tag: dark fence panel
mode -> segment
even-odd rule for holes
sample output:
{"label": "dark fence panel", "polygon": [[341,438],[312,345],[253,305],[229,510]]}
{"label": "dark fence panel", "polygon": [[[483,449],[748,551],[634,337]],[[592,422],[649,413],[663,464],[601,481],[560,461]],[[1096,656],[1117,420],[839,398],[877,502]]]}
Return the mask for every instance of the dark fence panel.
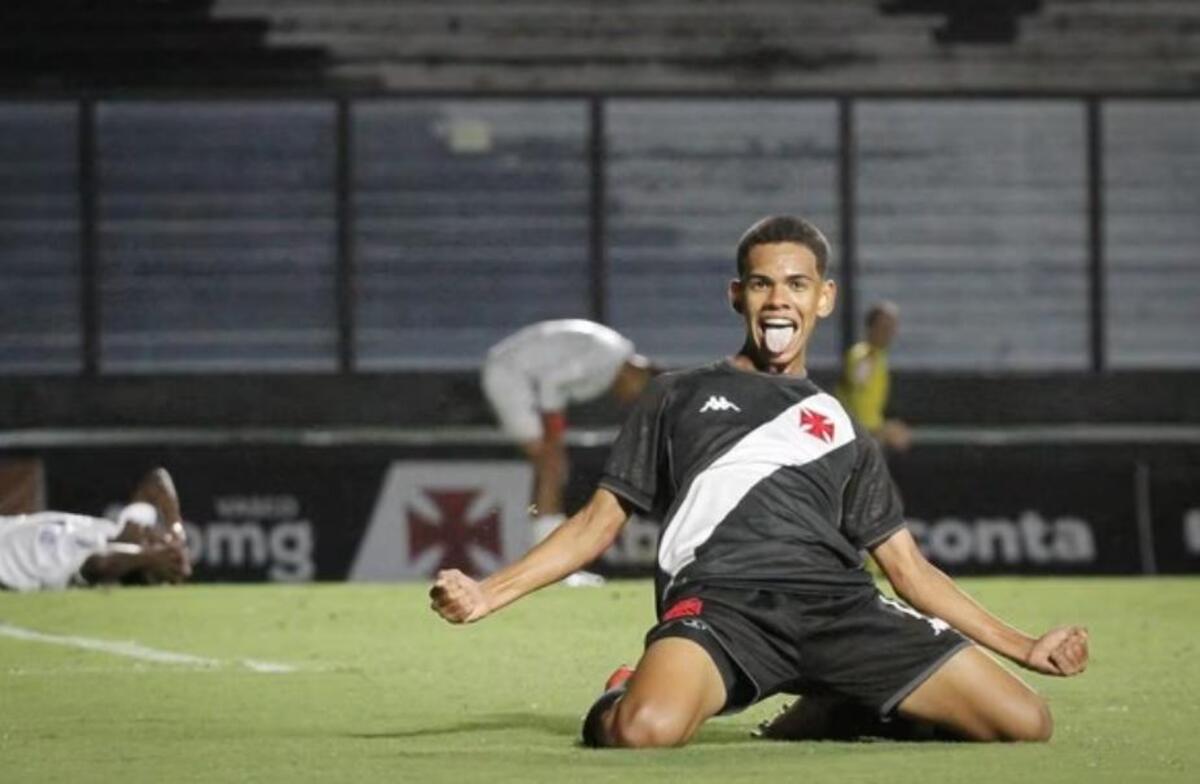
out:
{"label": "dark fence panel", "polygon": [[[898,369],[964,372],[1058,372],[1097,369],[1195,368],[1200,359],[1189,327],[1200,301],[1194,257],[1196,100],[1183,98],[961,96],[636,97],[604,96],[155,97],[34,103],[9,99],[0,106],[4,178],[0,192],[0,291],[7,328],[0,342],[0,366],[13,373],[319,372],[473,367],[490,344],[511,329],[540,318],[600,314],[668,365],[706,360],[736,338],[736,319],[724,318],[723,287],[738,233],[761,213],[791,211],[812,216],[835,240],[834,268],[855,311],[823,325],[813,349],[813,365],[830,368],[873,298],[899,299],[905,315],[892,363]],[[856,257],[856,275],[843,275],[840,242]]]}
{"label": "dark fence panel", "polygon": [[[607,244],[609,249],[608,308],[611,325],[632,338],[642,351],[666,364],[689,364],[730,352],[739,344],[743,325],[727,304],[726,285],[735,274],[735,247],[742,232],[762,215],[795,212],[812,219],[834,242],[839,221],[836,172],[838,153],[836,105],[832,100],[611,100],[607,107]],[[837,318],[823,323],[808,354],[813,365],[836,366],[841,332]],[[830,272],[837,277],[841,271],[835,259]]]}
{"label": "dark fence panel", "polygon": [[354,106],[356,279],[358,368],[367,370],[476,367],[489,347],[516,329],[539,319],[589,316],[587,106],[583,101],[490,101],[408,100],[360,102]]}
{"label": "dark fence panel", "polygon": [[81,225],[79,167],[78,112],[76,103],[0,103],[0,374],[77,373],[83,369],[83,328],[81,324]]}
{"label": "dark fence panel", "polygon": [[887,101],[863,101],[856,106],[858,193],[857,215],[858,287],[856,294],[859,324],[873,300],[888,298],[901,306],[901,332],[892,352],[892,367],[905,369],[997,371],[1082,370],[1089,365],[1085,114],[1079,101]]}
{"label": "dark fence panel", "polygon": [[1200,343],[1195,330],[1200,311],[1200,181],[1200,102],[1157,102],[1143,101],[1114,101],[1104,106],[1105,144],[1106,261],[1108,269],[1107,347],[1110,367],[1122,369],[1200,366]]}
{"label": "dark fence panel", "polygon": [[108,372],[331,371],[337,369],[334,160],[335,152],[335,106],[328,102],[153,102],[105,102],[97,106],[101,371]]}

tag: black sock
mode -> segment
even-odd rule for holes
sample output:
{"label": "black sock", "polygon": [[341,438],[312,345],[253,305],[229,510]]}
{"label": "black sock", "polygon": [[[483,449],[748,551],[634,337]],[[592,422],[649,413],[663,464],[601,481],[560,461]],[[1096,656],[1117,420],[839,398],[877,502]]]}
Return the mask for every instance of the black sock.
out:
{"label": "black sock", "polygon": [[597,748],[609,746],[605,738],[602,718],[605,712],[625,694],[626,688],[622,686],[607,691],[599,697],[589,710],[583,722],[582,729],[582,743],[588,747]]}

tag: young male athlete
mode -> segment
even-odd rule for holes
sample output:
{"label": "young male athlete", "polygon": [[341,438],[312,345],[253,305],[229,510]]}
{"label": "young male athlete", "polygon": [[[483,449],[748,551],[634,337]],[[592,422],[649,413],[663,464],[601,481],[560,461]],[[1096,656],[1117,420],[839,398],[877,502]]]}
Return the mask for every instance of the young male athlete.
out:
{"label": "young male athlete", "polygon": [[172,479],[166,469],[158,468],[148,473],[135,489],[130,504],[126,505],[115,520],[56,511],[0,517],[0,587],[18,591],[58,590],[73,585],[90,585],[133,579],[146,583],[181,582],[191,574],[178,498]]}
{"label": "young male athlete", "polygon": [[482,388],[504,432],[518,444],[534,469],[532,506],[536,511],[532,541],[540,541],[565,520],[563,498],[568,466],[563,437],[567,428],[566,411],[568,405],[596,399],[608,394],[621,403],[630,404],[641,394],[653,372],[648,360],[636,353],[633,343],[610,327],[583,319],[564,319],[536,322],[510,335],[489,349],[481,374]]}
{"label": "young male athlete", "polygon": [[[1042,698],[983,651],[987,648],[1041,674],[1073,675],[1083,671],[1088,658],[1086,630],[1070,625],[1031,638],[988,613],[924,558],[903,524],[900,504],[875,441],[805,375],[805,352],[818,321],[833,312],[836,288],[826,276],[829,245],[817,228],[798,218],[771,216],[752,226],[737,246],[738,278],[729,285],[730,302],[745,322],[745,344],[732,359],[656,378],[617,438],[598,491],[584,508],[523,558],[479,583],[454,570],[440,572],[431,592],[433,610],[452,623],[474,622],[591,561],[613,542],[633,508],[656,514],[663,522],[656,583],[659,623],[647,634],[645,651],[630,678],[602,695],[584,720],[584,741],[597,746],[649,747],[685,744],[705,720],[719,713],[734,712],[777,692],[817,694],[898,725],[927,722],[959,738],[978,740],[1046,740],[1052,732],[1050,712]],[[870,550],[894,588],[916,610],[881,595],[863,568],[862,549]],[[768,736],[800,737],[784,716]]]}

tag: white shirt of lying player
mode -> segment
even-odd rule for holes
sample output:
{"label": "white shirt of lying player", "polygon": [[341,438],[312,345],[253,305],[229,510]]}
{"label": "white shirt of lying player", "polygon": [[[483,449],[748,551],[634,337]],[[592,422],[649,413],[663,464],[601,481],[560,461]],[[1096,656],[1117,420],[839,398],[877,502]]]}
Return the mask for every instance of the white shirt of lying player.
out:
{"label": "white shirt of lying player", "polygon": [[581,318],[540,322],[521,329],[493,347],[486,358],[482,374],[483,388],[506,434],[521,442],[536,440],[542,436],[540,412],[560,412],[568,405],[598,398],[608,391],[621,368],[634,354],[634,344],[611,328]]}
{"label": "white shirt of lying player", "polygon": [[89,557],[122,550],[126,545],[114,541],[127,524],[152,526],[157,518],[154,507],[144,502],[136,502],[123,508],[116,521],[63,512],[49,511],[17,516],[0,516],[0,587],[21,591],[56,590],[84,582],[78,573]]}

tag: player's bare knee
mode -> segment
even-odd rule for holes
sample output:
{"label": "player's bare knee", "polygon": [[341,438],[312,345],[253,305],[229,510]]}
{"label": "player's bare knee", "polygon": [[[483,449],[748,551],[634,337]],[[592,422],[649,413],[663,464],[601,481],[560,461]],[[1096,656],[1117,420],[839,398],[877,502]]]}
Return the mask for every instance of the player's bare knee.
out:
{"label": "player's bare knee", "polygon": [[616,745],[628,748],[651,748],[677,746],[686,743],[689,737],[689,723],[673,712],[645,702],[633,702],[627,699],[618,704],[611,727],[611,733]]}
{"label": "player's bare knee", "polygon": [[1014,718],[1010,726],[1005,728],[1003,735],[1004,740],[1020,742],[1047,742],[1053,734],[1053,718],[1047,702],[1039,696],[1032,694]]}
{"label": "player's bare knee", "polygon": [[1030,731],[1025,740],[1036,742],[1044,742],[1049,741],[1053,733],[1054,726],[1053,717],[1048,704],[1045,700],[1039,697],[1037,701],[1036,718],[1031,722]]}

